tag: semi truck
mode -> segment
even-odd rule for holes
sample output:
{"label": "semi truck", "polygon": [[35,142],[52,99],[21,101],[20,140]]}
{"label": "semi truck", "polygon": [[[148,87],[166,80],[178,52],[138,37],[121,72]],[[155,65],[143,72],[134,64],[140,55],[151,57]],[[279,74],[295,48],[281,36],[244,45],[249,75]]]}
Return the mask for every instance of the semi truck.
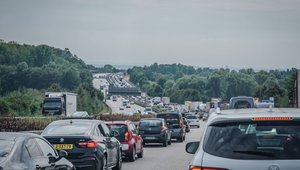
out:
{"label": "semi truck", "polygon": [[45,115],[57,115],[68,116],[72,116],[73,113],[77,111],[77,94],[73,93],[65,92],[46,92],[45,95],[42,105],[42,114]]}

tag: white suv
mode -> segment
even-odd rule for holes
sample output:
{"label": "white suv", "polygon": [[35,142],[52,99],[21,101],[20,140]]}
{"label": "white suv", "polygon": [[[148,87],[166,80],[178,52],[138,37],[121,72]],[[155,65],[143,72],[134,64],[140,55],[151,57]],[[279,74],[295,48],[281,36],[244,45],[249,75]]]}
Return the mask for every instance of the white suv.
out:
{"label": "white suv", "polygon": [[202,139],[198,142],[191,142],[186,145],[186,151],[189,153],[195,154],[190,164],[189,170],[300,170],[300,109],[289,108],[289,109],[279,109],[247,109],[227,110],[220,113],[213,113],[208,120]]}

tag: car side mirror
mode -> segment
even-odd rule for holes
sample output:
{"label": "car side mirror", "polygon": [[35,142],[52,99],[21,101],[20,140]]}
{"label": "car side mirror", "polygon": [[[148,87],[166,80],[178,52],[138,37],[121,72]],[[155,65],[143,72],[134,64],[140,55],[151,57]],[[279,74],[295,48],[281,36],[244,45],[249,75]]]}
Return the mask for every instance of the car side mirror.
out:
{"label": "car side mirror", "polygon": [[60,150],[59,153],[59,157],[62,158],[67,158],[68,157],[68,153],[64,150]]}
{"label": "car side mirror", "polygon": [[57,159],[55,156],[51,155],[48,156],[49,162],[49,164],[52,164],[50,165],[54,164],[56,164],[54,163],[58,160]]}
{"label": "car side mirror", "polygon": [[199,141],[197,142],[191,142],[187,143],[185,148],[186,152],[191,154],[195,154],[199,147],[200,143]]}

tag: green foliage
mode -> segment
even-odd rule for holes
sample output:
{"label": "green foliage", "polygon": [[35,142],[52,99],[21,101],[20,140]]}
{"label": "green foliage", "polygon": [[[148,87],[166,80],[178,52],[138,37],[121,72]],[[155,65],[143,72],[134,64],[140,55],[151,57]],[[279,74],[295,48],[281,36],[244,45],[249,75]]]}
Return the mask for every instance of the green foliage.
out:
{"label": "green foliage", "polygon": [[[0,41],[0,96],[1,94],[0,101],[1,115],[14,115],[19,116],[36,115],[41,114],[41,109],[40,105],[44,96],[44,91],[53,91],[57,92],[62,91],[78,92],[78,109],[87,111],[90,113],[99,113],[103,107],[103,97],[100,91],[96,91],[92,86],[92,74],[90,71],[88,66],[79,58],[71,53],[67,48],[63,50],[43,45],[35,46],[23,44],[23,45],[13,42],[8,42]],[[110,68],[108,65],[106,68]]]}
{"label": "green foliage", "polygon": [[187,100],[202,101],[208,101],[213,97],[220,97],[225,101],[229,101],[230,98],[234,96],[251,96],[258,97],[261,99],[269,99],[269,97],[274,97],[276,101],[276,106],[286,106],[288,102],[286,96],[292,93],[293,83],[294,78],[290,78],[295,75],[295,69],[282,71],[278,70],[262,71],[257,72],[252,69],[242,69],[237,71],[228,69],[192,68],[194,67],[177,64],[160,64],[154,63],[153,65],[141,67],[133,67],[132,69],[128,69],[127,73],[130,75],[130,80],[141,87],[142,90],[147,92],[151,96],[169,96],[172,102],[183,103]]}

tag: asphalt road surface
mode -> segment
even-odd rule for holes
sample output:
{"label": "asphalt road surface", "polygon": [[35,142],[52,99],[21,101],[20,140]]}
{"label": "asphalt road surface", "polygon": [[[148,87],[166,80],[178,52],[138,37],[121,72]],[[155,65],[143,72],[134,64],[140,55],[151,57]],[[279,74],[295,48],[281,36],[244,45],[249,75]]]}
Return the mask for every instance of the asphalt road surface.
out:
{"label": "asphalt road surface", "polygon": [[185,152],[185,146],[187,142],[197,141],[201,139],[200,138],[204,129],[205,123],[201,120],[200,128],[192,127],[191,132],[187,133],[186,140],[182,143],[174,141],[170,146],[164,147],[160,144],[155,144],[147,145],[144,149],[144,157],[136,160],[135,162],[130,162],[124,158],[122,170],[126,170],[188,170],[188,166],[191,159],[192,159],[193,155]]}
{"label": "asphalt road surface", "polygon": [[[126,107],[121,105],[123,104],[122,101],[125,100],[121,97],[118,97],[117,100],[118,101],[106,100],[106,104],[112,109],[112,113],[117,113],[128,114],[130,115],[134,113],[138,113],[138,109],[139,110],[142,112],[146,109],[140,106],[135,104],[131,105],[130,104],[130,108],[126,108]],[[120,110],[120,107],[123,107],[124,110]]]}

